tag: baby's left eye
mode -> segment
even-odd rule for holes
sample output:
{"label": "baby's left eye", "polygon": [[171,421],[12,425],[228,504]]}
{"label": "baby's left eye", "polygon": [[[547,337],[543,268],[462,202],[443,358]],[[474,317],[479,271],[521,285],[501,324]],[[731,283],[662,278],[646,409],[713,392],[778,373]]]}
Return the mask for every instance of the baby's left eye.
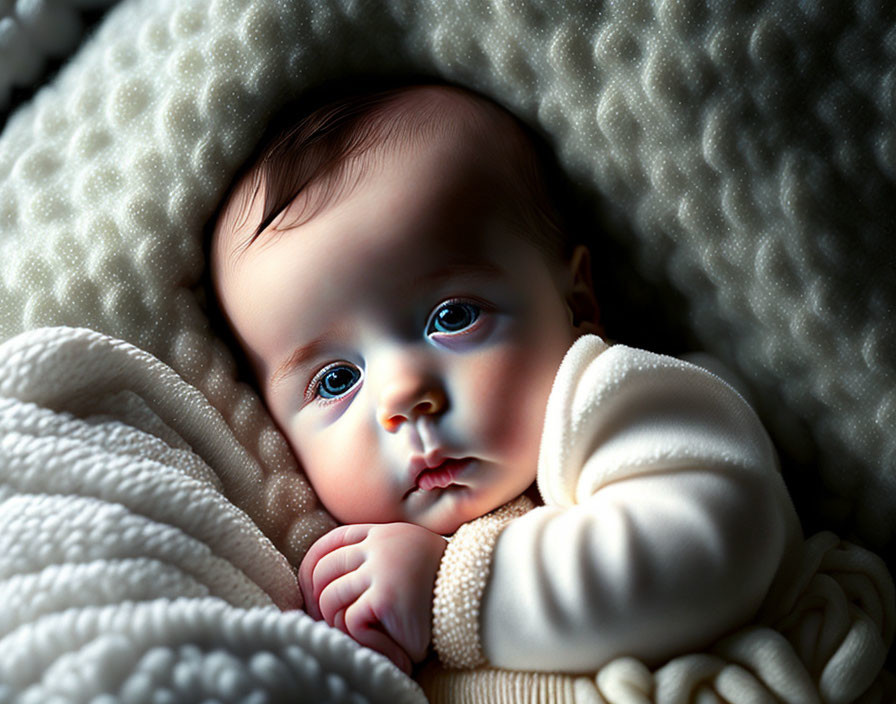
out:
{"label": "baby's left eye", "polygon": [[426,330],[427,335],[435,333],[451,334],[459,332],[471,326],[479,317],[481,313],[481,307],[465,302],[447,302],[438,307],[432,316]]}

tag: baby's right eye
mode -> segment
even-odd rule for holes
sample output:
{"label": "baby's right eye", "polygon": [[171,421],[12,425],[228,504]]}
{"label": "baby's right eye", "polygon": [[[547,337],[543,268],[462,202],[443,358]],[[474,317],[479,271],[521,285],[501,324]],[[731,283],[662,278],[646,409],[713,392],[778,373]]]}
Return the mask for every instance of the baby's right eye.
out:
{"label": "baby's right eye", "polygon": [[361,373],[357,368],[344,364],[338,364],[326,368],[319,373],[312,383],[312,391],[314,395],[326,399],[333,399],[344,395],[354,386],[361,377]]}

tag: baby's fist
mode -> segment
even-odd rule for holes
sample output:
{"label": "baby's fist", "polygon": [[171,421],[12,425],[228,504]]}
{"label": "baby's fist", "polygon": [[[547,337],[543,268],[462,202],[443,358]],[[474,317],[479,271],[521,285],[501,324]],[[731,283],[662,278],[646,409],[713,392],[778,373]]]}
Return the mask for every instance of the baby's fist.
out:
{"label": "baby's fist", "polygon": [[355,524],[338,527],[325,535],[310,548],[299,569],[299,581],[309,615],[343,631],[360,643],[384,654],[406,672],[410,672],[411,662],[419,662],[424,658],[431,639],[431,610],[435,578],[446,543],[443,537],[422,527],[407,523]]}

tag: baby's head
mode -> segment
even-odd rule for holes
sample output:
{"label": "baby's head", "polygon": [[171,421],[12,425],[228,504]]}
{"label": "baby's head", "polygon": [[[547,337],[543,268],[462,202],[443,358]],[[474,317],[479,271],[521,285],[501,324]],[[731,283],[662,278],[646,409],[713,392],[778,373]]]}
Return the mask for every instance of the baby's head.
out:
{"label": "baby's head", "polygon": [[271,141],[236,183],[215,223],[211,251],[212,275],[218,302],[253,370],[262,398],[292,447],[324,506],[342,523],[406,521],[444,534],[522,494],[534,481],[545,406],[559,362],[577,335],[598,330],[587,249],[568,246],[529,136],[512,116],[479,96],[448,86],[414,86],[350,99],[317,110]]}

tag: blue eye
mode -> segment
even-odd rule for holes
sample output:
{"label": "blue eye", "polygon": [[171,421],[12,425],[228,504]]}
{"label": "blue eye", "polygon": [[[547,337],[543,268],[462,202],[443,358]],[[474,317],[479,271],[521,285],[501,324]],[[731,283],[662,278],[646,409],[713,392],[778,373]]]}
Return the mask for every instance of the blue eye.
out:
{"label": "blue eye", "polygon": [[347,393],[358,380],[361,375],[358,369],[345,365],[340,365],[331,367],[325,371],[316,384],[315,393],[321,397],[327,399],[337,398]]}
{"label": "blue eye", "polygon": [[469,303],[459,302],[449,302],[440,306],[432,317],[426,331],[427,335],[434,333],[445,333],[450,334],[459,332],[469,327],[480,317],[481,309],[477,306]]}

